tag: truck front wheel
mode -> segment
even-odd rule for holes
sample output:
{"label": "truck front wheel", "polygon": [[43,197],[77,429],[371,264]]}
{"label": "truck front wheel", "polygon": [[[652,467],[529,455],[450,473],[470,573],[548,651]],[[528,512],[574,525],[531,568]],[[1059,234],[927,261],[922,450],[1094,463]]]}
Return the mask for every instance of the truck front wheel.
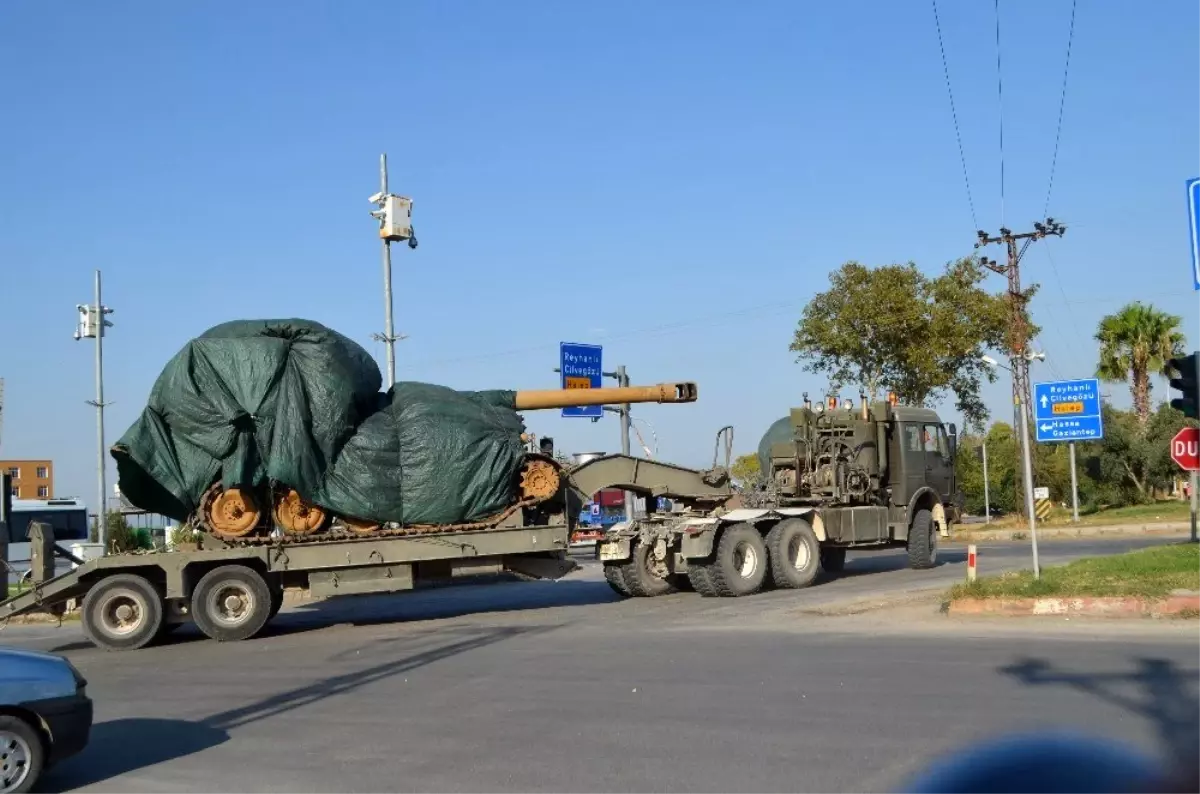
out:
{"label": "truck front wheel", "polygon": [[915,513],[908,535],[907,548],[910,567],[914,569],[926,569],[931,568],[936,564],[937,554],[937,533],[933,522],[931,510],[922,508]]}
{"label": "truck front wheel", "polygon": [[251,568],[240,565],[225,565],[209,571],[198,582],[192,596],[192,615],[194,621],[204,634],[217,641],[236,641],[250,638],[259,632],[271,617],[272,593],[264,578]]}
{"label": "truck front wheel", "polygon": [[772,579],[778,588],[793,589],[803,588],[812,584],[822,569],[820,544],[809,522],[801,518],[791,518],[777,524],[768,532],[766,545],[770,556]]}
{"label": "truck front wheel", "polygon": [[767,549],[757,529],[752,524],[742,523],[726,528],[718,542],[714,560],[707,567],[707,573],[716,595],[724,597],[736,597],[753,594],[761,589],[767,573]]}
{"label": "truck front wheel", "polygon": [[149,580],[136,574],[116,574],[103,579],[91,587],[83,601],[81,612],[82,627],[85,635],[96,646],[109,650],[131,650],[141,648],[159,637],[164,618],[164,607],[162,594]]}

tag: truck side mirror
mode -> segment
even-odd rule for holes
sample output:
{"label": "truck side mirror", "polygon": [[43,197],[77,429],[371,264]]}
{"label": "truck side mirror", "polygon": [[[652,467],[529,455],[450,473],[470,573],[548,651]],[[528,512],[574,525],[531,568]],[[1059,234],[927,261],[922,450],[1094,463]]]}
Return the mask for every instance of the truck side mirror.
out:
{"label": "truck side mirror", "polygon": [[958,442],[956,426],[954,423],[950,423],[947,428],[950,456],[953,461],[957,456],[957,440]]}

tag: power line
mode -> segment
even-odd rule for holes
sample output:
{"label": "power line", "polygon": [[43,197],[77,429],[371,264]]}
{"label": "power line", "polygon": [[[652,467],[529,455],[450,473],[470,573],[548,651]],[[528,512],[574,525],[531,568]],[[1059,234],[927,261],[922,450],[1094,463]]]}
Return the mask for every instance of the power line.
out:
{"label": "power line", "polygon": [[1001,223],[1005,223],[1005,166],[1004,143],[1003,105],[1001,54],[1000,20],[999,15],[999,0],[994,0],[995,16],[995,31],[999,117],[999,139],[1000,175]]}
{"label": "power line", "polygon": [[1073,0],[1070,21],[1060,101],[1060,106],[1046,200],[1043,216],[1048,213],[1053,185],[1060,140],[1063,118],[1072,44],[1076,13],[1076,0]]}
{"label": "power line", "polygon": [[963,144],[953,95],[942,33],[938,13],[936,0],[931,0],[943,68],[950,104],[956,137],[972,221],[975,227],[979,226],[974,206]]}
{"label": "power line", "polygon": [[[1060,293],[1063,299],[1063,303],[1067,306],[1067,313],[1072,328],[1079,328],[1078,324],[1075,319],[1071,307],[1071,302],[1069,301],[1055,261],[1050,250],[1050,245],[1048,244],[1042,248],[1046,253]],[[1068,345],[1073,355],[1075,351],[1069,335],[1063,333],[1063,337],[1068,340]]]}

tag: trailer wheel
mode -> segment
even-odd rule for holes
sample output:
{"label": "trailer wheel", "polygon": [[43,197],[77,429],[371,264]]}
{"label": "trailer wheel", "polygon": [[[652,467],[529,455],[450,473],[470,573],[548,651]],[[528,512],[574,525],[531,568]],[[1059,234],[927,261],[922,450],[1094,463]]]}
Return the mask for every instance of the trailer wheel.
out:
{"label": "trailer wheel", "polygon": [[103,579],[91,587],[84,598],[81,611],[82,628],[86,637],[95,645],[106,650],[131,650],[141,648],[161,636],[164,606],[162,593],[144,577],[134,574],[116,574]]}
{"label": "trailer wheel", "polygon": [[245,640],[257,634],[271,617],[272,593],[263,577],[251,568],[240,565],[225,565],[212,570],[203,576],[195,587],[192,598],[193,620],[205,635],[219,642]]}
{"label": "trailer wheel", "polygon": [[710,575],[707,566],[693,563],[688,565],[687,578],[692,587],[692,589],[703,597],[717,597],[718,593]]}
{"label": "trailer wheel", "polygon": [[910,567],[914,569],[926,569],[931,568],[936,564],[937,554],[937,532],[932,519],[932,514],[930,510],[922,508],[915,513],[908,535],[907,548]]}
{"label": "trailer wheel", "polygon": [[271,603],[270,612],[268,617],[268,621],[273,619],[278,613],[282,607],[284,600],[284,591],[282,587],[276,586],[271,587]]}
{"label": "trailer wheel", "polygon": [[633,547],[630,560],[621,566],[624,583],[630,594],[637,597],[655,597],[676,592],[674,585],[667,579],[658,576],[650,568],[650,557],[654,547],[643,542],[638,542]]}
{"label": "trailer wheel", "polygon": [[768,532],[766,544],[770,558],[772,578],[776,586],[785,589],[798,589],[810,586],[822,570],[822,553],[818,539],[809,522],[801,518],[791,518],[777,524]]}
{"label": "trailer wheel", "polygon": [[844,548],[828,548],[820,550],[821,568],[827,572],[839,572],[844,570],[847,550]]}
{"label": "trailer wheel", "polygon": [[603,565],[605,578],[611,588],[620,595],[627,598],[632,595],[627,586],[624,577],[623,566],[612,564]]}
{"label": "trailer wheel", "polygon": [[752,524],[742,523],[726,528],[718,542],[714,560],[707,567],[709,576],[717,595],[725,597],[736,597],[753,594],[761,589],[767,572],[768,554],[762,537]]}

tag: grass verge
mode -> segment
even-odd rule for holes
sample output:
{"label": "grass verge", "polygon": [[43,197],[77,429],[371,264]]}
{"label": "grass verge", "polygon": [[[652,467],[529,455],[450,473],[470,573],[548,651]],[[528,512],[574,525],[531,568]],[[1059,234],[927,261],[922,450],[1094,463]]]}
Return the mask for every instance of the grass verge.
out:
{"label": "grass verge", "polygon": [[1080,559],[1065,565],[1042,568],[1041,579],[1034,579],[1031,571],[1019,571],[979,579],[975,582],[955,585],[948,594],[951,599],[970,598],[999,598],[1130,596],[1163,598],[1176,589],[1200,590],[1200,544],[1180,543],[1129,552],[1123,554]]}
{"label": "grass verge", "polygon": [[[1167,500],[1150,504],[1104,509],[1089,513],[1081,512],[1079,523],[1073,522],[1070,508],[1054,507],[1047,521],[1039,521],[1038,526],[1055,527],[1102,526],[1124,524],[1147,524],[1188,521],[1190,514],[1190,503],[1185,500]],[[985,528],[990,529],[1022,529],[1025,525],[1025,520],[1018,513],[995,519],[986,525],[960,525],[961,530]]]}

